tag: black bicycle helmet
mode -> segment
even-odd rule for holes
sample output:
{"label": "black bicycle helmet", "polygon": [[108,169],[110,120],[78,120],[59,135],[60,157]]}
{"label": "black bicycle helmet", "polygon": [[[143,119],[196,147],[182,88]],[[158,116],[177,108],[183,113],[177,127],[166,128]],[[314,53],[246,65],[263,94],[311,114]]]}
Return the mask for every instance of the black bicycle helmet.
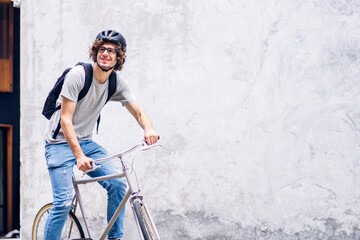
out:
{"label": "black bicycle helmet", "polygon": [[105,42],[109,42],[120,43],[121,45],[121,49],[124,50],[126,49],[126,41],[124,37],[118,32],[113,30],[106,30],[101,32],[97,35],[96,39],[101,39],[105,41]]}

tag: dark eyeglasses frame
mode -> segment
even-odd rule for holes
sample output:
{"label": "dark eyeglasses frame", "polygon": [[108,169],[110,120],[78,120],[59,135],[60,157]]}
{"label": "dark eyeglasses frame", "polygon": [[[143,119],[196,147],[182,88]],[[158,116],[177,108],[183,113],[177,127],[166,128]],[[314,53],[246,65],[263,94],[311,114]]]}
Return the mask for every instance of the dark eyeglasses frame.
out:
{"label": "dark eyeglasses frame", "polygon": [[110,48],[100,47],[98,50],[99,53],[104,53],[106,51],[109,53],[107,54],[115,55],[118,51],[119,53],[119,51],[113,48]]}

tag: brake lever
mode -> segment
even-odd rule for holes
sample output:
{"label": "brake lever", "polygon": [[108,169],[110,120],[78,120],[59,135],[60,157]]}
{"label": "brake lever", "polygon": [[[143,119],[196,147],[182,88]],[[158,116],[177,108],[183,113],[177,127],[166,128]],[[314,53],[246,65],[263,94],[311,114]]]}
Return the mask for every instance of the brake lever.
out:
{"label": "brake lever", "polygon": [[144,151],[151,149],[150,148],[157,147],[161,147],[164,146],[159,143],[158,142],[154,144],[150,145],[147,144],[145,140],[143,142],[143,147],[139,150]]}
{"label": "brake lever", "polygon": [[86,173],[87,174],[90,172],[95,171],[100,168],[101,168],[101,165],[96,165],[95,161],[94,163],[93,161],[92,166],[93,166],[92,169],[87,170],[83,173],[83,177]]}

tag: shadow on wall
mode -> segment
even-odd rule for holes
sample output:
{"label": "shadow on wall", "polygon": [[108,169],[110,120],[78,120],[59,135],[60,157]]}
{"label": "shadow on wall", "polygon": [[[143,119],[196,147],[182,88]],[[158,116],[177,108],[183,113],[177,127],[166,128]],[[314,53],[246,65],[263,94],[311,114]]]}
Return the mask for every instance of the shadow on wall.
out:
{"label": "shadow on wall", "polygon": [[[349,240],[360,239],[360,231],[358,228],[354,228],[352,233],[348,234],[344,231],[341,230],[341,225],[332,218],[323,219],[324,231],[318,228],[306,227],[308,228],[302,231],[294,233],[286,233],[283,228],[275,230],[270,229],[270,226],[248,227],[244,227],[238,222],[231,222],[225,223],[216,216],[207,216],[204,211],[187,211],[184,215],[174,214],[170,211],[163,211],[154,216],[157,221],[157,227],[162,238],[167,239],[176,239],[199,240],[205,239],[208,240],[243,240],[247,239],[268,240],[300,240],[319,239],[324,240],[328,239],[345,240]],[[168,230],[172,228],[172,232]]]}

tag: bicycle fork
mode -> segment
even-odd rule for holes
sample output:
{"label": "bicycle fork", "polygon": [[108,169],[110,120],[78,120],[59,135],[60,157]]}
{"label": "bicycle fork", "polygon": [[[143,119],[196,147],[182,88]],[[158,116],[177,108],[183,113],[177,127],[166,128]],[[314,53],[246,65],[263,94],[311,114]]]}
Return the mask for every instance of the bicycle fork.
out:
{"label": "bicycle fork", "polygon": [[135,209],[135,203],[137,202],[141,208],[144,219],[143,219],[145,227],[149,230],[148,233],[152,236],[149,236],[149,240],[150,239],[160,240],[160,238],[156,228],[155,224],[147,207],[143,199],[143,196],[139,195],[137,194],[139,193],[135,193],[130,199],[130,203],[134,216],[135,221],[137,226],[140,237],[143,240],[148,240],[144,238],[140,224],[140,219],[139,219]]}
{"label": "bicycle fork", "polygon": [[[140,220],[139,220],[134,207],[135,202],[138,202],[141,207],[144,211],[144,216],[145,216],[147,220],[146,222],[147,226],[146,227],[153,230],[153,234],[151,238],[152,239],[160,240],[160,238],[155,226],[154,222],[146,205],[143,199],[143,196],[139,194],[140,190],[136,191],[134,189],[131,183],[130,178],[128,171],[128,169],[125,165],[121,158],[120,159],[123,169],[128,185],[129,188],[127,193],[131,193],[130,201],[130,204],[138,230],[140,236],[142,240],[146,240],[148,239],[144,239],[141,228],[140,224]],[[126,201],[128,200],[126,197]],[[149,224],[150,226],[147,225]]]}

